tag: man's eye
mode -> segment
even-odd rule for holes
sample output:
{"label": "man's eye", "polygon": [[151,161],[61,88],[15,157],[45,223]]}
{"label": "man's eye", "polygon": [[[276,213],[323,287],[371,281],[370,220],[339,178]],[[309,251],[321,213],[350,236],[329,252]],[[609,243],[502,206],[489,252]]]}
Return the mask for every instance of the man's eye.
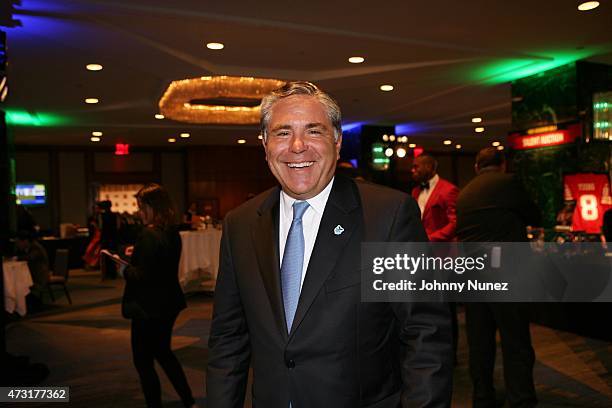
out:
{"label": "man's eye", "polygon": [[315,129],[311,129],[310,131],[309,129],[309,134],[320,135],[323,133],[319,130]]}
{"label": "man's eye", "polygon": [[275,133],[275,136],[280,137],[285,137],[289,135],[289,132],[287,131],[282,131]]}

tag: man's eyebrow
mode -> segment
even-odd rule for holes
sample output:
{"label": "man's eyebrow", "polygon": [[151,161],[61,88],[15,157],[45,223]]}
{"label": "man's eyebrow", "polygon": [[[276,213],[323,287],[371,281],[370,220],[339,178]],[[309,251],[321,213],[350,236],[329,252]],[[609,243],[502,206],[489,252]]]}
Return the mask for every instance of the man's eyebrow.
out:
{"label": "man's eyebrow", "polygon": [[310,123],[305,126],[307,129],[316,128],[314,127],[319,127],[326,128],[326,125],[324,123],[316,122],[312,122],[314,123]]}
{"label": "man's eyebrow", "polygon": [[274,127],[271,131],[284,130],[290,130],[292,127],[290,125],[286,124],[282,124]]}

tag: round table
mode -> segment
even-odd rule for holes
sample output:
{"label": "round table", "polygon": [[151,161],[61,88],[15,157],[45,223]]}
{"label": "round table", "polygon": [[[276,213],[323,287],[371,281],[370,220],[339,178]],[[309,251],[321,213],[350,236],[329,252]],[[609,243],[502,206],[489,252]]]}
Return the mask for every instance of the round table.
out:
{"label": "round table", "polygon": [[221,231],[213,228],[197,231],[181,231],[182,251],[179,266],[179,281],[184,288],[189,284],[207,282],[206,286],[210,286],[212,280],[212,288],[217,276],[219,264],[219,256],[221,237]]}
{"label": "round table", "polygon": [[16,312],[23,317],[27,312],[26,301],[26,297],[30,292],[30,288],[33,284],[31,274],[26,261],[3,261],[4,296],[5,300],[5,310],[9,313]]}

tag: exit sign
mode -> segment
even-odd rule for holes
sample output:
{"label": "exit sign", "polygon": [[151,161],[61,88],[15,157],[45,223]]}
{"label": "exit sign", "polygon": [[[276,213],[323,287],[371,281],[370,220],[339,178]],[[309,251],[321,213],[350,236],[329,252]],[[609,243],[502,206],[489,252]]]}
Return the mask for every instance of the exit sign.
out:
{"label": "exit sign", "polygon": [[128,144],[117,143],[115,146],[115,155],[119,156],[128,155],[129,155],[129,149],[130,145]]}

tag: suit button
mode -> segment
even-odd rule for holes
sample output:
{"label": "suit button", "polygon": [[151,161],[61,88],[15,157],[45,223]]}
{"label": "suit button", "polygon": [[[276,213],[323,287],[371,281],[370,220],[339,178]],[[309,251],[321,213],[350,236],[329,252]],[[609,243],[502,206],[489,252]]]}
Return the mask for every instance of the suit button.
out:
{"label": "suit button", "polygon": [[293,360],[289,360],[286,362],[286,366],[290,369],[293,369],[295,366],[295,361]]}

